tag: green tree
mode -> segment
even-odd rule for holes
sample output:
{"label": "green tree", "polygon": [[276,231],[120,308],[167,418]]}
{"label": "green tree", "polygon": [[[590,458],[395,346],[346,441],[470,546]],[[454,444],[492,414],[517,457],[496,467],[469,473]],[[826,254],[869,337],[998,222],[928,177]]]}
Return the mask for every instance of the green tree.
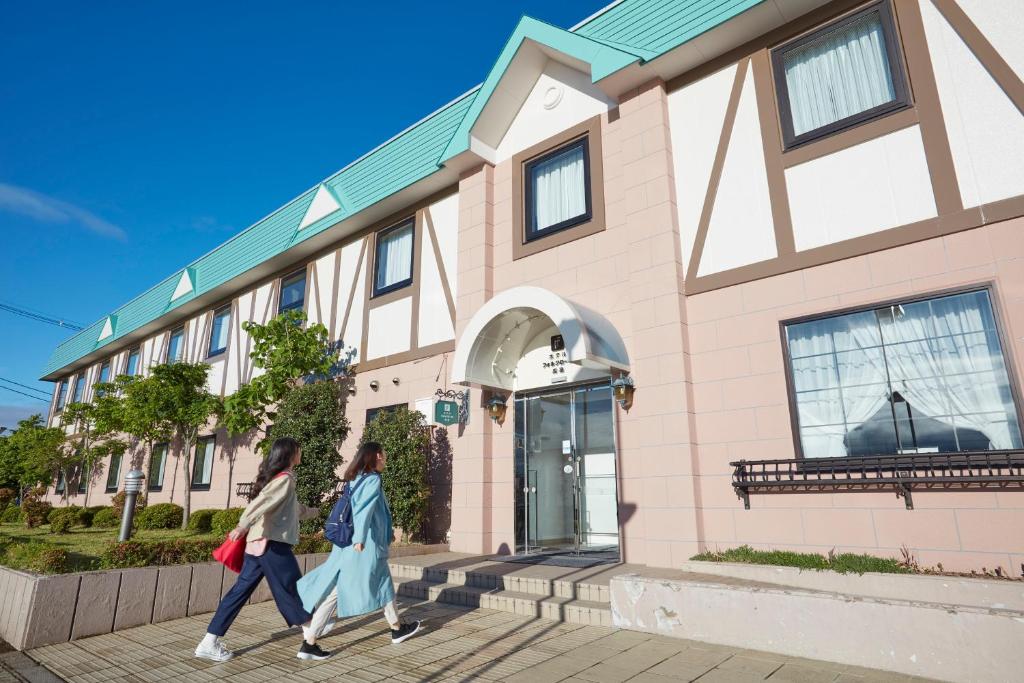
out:
{"label": "green tree", "polygon": [[[66,406],[61,415],[61,426],[71,426],[73,431],[66,446],[73,451],[73,456],[65,459],[65,466],[70,468],[65,474],[65,483],[80,480],[84,477],[91,479],[98,474],[97,464],[111,455],[119,455],[124,452],[124,444],[115,434],[123,430],[122,409],[123,400],[114,383],[96,383],[95,396],[91,403],[72,403]],[[86,487],[84,505],[88,505],[90,486]],[[65,485],[65,501],[69,486]]]}
{"label": "green tree", "polygon": [[338,449],[350,431],[345,413],[344,390],[338,382],[326,381],[300,386],[288,392],[279,404],[275,420],[269,431],[270,440],[286,436],[296,439],[302,446],[302,463],[295,468],[297,497],[304,505],[321,507],[340,482],[337,471],[343,460]]}
{"label": "green tree", "polygon": [[159,386],[161,399],[160,415],[172,429],[172,433],[181,442],[184,482],[184,497],[182,529],[187,528],[190,511],[192,449],[200,432],[214,415],[220,411],[220,399],[207,391],[209,366],[204,363],[177,363],[156,365],[151,368],[151,375]]}
{"label": "green tree", "polygon": [[4,445],[0,452],[2,470],[5,478],[10,478],[17,482],[21,493],[38,484],[49,485],[65,453],[65,432],[59,428],[46,427],[40,414],[36,414],[24,420],[19,421],[18,426],[10,436],[4,438]]}
{"label": "green tree", "polygon": [[382,481],[395,524],[402,530],[403,539],[421,532],[426,515],[430,492],[426,477],[427,455],[430,439],[423,415],[417,411],[410,411],[404,406],[394,411],[381,411],[364,429],[361,443],[375,441],[381,444],[387,456],[387,465],[382,475]]}
{"label": "green tree", "polygon": [[146,377],[119,375],[115,380],[116,393],[121,396],[120,409],[120,430],[134,439],[137,444],[144,444],[145,448],[140,462],[137,451],[133,455],[133,463],[142,466],[142,470],[149,478],[154,444],[170,440],[173,429],[165,413],[161,382],[152,375]]}

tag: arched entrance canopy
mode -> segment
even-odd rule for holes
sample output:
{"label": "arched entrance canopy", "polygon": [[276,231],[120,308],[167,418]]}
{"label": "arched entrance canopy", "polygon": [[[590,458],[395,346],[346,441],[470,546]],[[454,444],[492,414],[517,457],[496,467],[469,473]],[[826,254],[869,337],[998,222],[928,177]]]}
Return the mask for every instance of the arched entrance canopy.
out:
{"label": "arched entrance canopy", "polygon": [[515,366],[529,345],[535,341],[538,334],[555,326],[563,339],[567,360],[582,367],[610,372],[614,370],[629,372],[629,359],[620,334],[603,316],[540,287],[524,286],[509,289],[491,298],[474,315],[460,337],[455,350],[452,373],[453,383],[513,390]]}

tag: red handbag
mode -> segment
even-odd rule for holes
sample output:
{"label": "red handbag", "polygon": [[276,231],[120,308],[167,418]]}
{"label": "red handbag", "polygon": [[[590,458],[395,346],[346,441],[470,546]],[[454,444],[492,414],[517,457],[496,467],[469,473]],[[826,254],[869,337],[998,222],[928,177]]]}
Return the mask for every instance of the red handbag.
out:
{"label": "red handbag", "polygon": [[226,539],[212,554],[213,558],[222,564],[228,569],[236,573],[240,573],[243,565],[246,543],[245,537],[243,537],[237,540]]}

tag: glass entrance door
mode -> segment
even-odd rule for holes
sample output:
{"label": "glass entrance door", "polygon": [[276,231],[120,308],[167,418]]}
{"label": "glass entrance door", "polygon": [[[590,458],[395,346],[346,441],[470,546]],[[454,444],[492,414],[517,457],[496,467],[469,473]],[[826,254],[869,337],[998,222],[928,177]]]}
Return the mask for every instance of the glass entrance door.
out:
{"label": "glass entrance door", "polygon": [[516,540],[518,552],[564,550],[577,552],[593,550],[616,551],[618,547],[618,526],[612,396],[610,386],[604,384],[572,388],[538,396],[517,397],[515,404],[516,442]]}

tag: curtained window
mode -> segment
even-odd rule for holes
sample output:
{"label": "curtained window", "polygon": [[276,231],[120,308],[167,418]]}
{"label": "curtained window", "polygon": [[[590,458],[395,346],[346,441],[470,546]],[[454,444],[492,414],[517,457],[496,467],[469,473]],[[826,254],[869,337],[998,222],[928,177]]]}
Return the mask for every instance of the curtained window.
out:
{"label": "curtained window", "polygon": [[67,396],[68,386],[68,379],[63,379],[60,383],[57,396],[55,411],[57,413],[61,412],[64,408]]}
{"label": "curtained window", "polygon": [[414,220],[411,219],[377,234],[374,280],[374,296],[382,294],[402,288],[412,283],[413,276]]}
{"label": "curtained window", "polygon": [[168,444],[154,444],[149,464],[148,483],[148,491],[160,491],[163,485],[165,468],[168,449]]}
{"label": "curtained window", "polygon": [[785,331],[802,454],[806,458],[938,452],[959,452],[1017,449],[1023,447],[1018,417],[988,290],[981,290],[786,325]]}
{"label": "curtained window", "polygon": [[184,327],[179,327],[171,332],[168,346],[167,359],[167,363],[169,364],[181,361],[184,353]]}
{"label": "curtained window", "polygon": [[786,147],[792,147],[830,134],[906,106],[909,102],[903,77],[893,22],[887,1],[874,6],[776,50],[773,54],[782,123]]}
{"label": "curtained window", "polygon": [[591,196],[589,184],[589,160],[587,138],[581,138],[555,151],[528,162],[525,167],[526,205],[526,242],[546,235],[591,220]]}
{"label": "curtained window", "polygon": [[73,403],[82,403],[84,396],[86,377],[86,373],[84,372],[76,376],[73,393]]}
{"label": "curtained window", "polygon": [[279,314],[290,310],[296,310],[300,311],[304,310],[304,302],[306,283],[306,268],[302,269],[282,279],[278,311]]}
{"label": "curtained window", "polygon": [[137,346],[129,351],[129,353],[126,362],[124,374],[131,376],[138,374],[139,364],[140,349]]}
{"label": "curtained window", "polygon": [[120,474],[123,461],[123,453],[111,455],[110,462],[108,468],[105,490],[106,493],[113,493],[117,492],[120,478]]}
{"label": "curtained window", "polygon": [[200,438],[196,443],[191,486],[192,490],[208,490],[211,482],[215,447],[215,438],[211,436]]}
{"label": "curtained window", "polygon": [[208,349],[208,357],[218,355],[226,351],[227,347],[231,313],[230,305],[227,305],[215,311]]}

